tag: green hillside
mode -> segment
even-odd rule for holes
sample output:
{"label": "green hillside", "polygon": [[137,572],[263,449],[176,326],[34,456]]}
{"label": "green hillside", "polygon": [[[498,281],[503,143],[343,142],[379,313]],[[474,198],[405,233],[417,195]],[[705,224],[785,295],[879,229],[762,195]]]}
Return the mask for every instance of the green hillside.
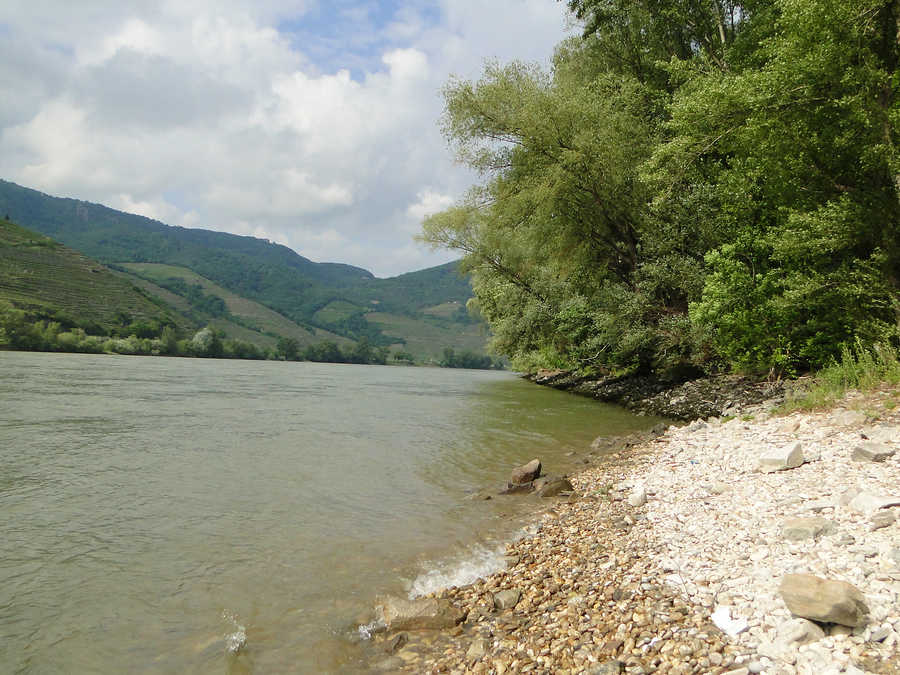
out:
{"label": "green hillside", "polygon": [[[409,350],[418,358],[440,353],[444,346],[484,353],[486,339],[465,310],[466,301],[472,296],[470,282],[459,274],[457,262],[385,279],[377,279],[369,271],[348,265],[312,262],[286,247],[259,239],[205,230],[172,227],[150,219],[82,201],[53,197],[0,179],[0,213],[107,264],[143,277],[135,283],[154,295],[174,302],[171,285],[166,286],[166,269],[175,268],[183,271],[173,276],[187,279],[185,269],[196,276],[189,284],[199,283],[212,304],[218,298],[224,301],[224,308],[246,328],[262,330],[263,341],[271,343],[274,334],[295,338],[302,346],[321,339],[356,341],[364,337],[374,346],[414,344]],[[221,323],[225,316],[205,317]],[[175,294],[183,296],[187,289],[179,288]],[[399,317],[385,321],[383,315]],[[147,285],[165,286],[162,290]]]}
{"label": "green hillside", "polygon": [[49,238],[28,230],[4,219],[0,219],[0,301],[27,311],[34,319],[55,320],[67,327],[79,327],[94,333],[113,334],[136,322],[151,321],[172,326],[184,333],[195,330],[196,324],[170,306],[135,287],[130,281],[119,276],[95,261]]}
{"label": "green hillside", "polygon": [[[178,278],[190,285],[199,286],[205,293],[223,300],[230,318],[214,319],[209,323],[222,329],[226,334],[266,346],[273,346],[278,336],[296,339],[301,348],[330,339],[343,347],[351,343],[348,339],[321,329],[301,326],[263,305],[234,293],[224,288],[186,268],[170,265],[150,263],[124,263],[119,267],[136,277],[135,284],[139,286],[143,284],[148,291],[185,310],[189,309],[190,303],[183,297],[166,288],[167,281]],[[237,324],[234,320],[242,322]]]}

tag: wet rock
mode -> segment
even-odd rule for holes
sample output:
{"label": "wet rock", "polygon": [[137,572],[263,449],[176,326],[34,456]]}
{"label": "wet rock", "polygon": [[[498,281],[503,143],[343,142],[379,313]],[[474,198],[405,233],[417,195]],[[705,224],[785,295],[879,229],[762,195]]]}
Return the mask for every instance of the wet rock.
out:
{"label": "wet rock", "polygon": [[530,493],[534,491],[534,486],[533,482],[527,482],[527,483],[512,485],[512,483],[498,493],[499,495],[526,494]]}
{"label": "wet rock", "polygon": [[453,627],[465,619],[465,615],[447,600],[431,598],[420,598],[413,600],[409,600],[397,597],[385,597],[375,612],[390,631],[434,630]]}
{"label": "wet rock", "polygon": [[376,664],[375,668],[380,671],[388,673],[395,673],[402,669],[405,665],[405,661],[397,656],[393,656]]}
{"label": "wet rock", "polygon": [[478,660],[484,657],[490,651],[490,642],[483,638],[476,638],[471,644],[466,653],[466,660],[470,662]]}
{"label": "wet rock", "polygon": [[788,446],[766,448],[759,457],[759,470],[764,473],[768,473],[796,468],[803,464],[804,459],[802,447],[802,443],[798,442]]}
{"label": "wet rock", "polygon": [[791,541],[799,541],[803,540],[814,539],[823,533],[827,533],[833,530],[834,526],[829,520],[822,518],[813,517],[809,518],[795,518],[785,521],[782,527],[782,535],[784,539]]}
{"label": "wet rock", "polygon": [[388,640],[385,646],[385,651],[390,654],[393,654],[404,647],[409,641],[408,633],[402,632],[394,636],[392,639]]}
{"label": "wet rock", "polygon": [[494,594],[493,599],[495,609],[500,610],[510,609],[517,605],[521,597],[521,591],[517,589],[509,589]]}
{"label": "wet rock", "polygon": [[895,454],[895,450],[882,443],[870,441],[856,446],[852,452],[851,459],[855,461],[884,462]]}
{"label": "wet rock", "polygon": [[509,481],[511,485],[519,485],[531,482],[540,476],[541,468],[541,461],[536,458],[527,463],[514,469],[511,473]]}
{"label": "wet rock", "polygon": [[563,476],[549,480],[537,490],[537,495],[540,497],[553,497],[558,495],[563,492],[570,492],[574,490],[574,487],[567,477]]}
{"label": "wet rock", "polygon": [[857,627],[866,623],[869,611],[862,593],[854,586],[846,582],[830,580],[807,574],[788,574],[783,578],[779,587],[779,592],[788,608],[794,615],[820,622],[836,623],[853,627]]}

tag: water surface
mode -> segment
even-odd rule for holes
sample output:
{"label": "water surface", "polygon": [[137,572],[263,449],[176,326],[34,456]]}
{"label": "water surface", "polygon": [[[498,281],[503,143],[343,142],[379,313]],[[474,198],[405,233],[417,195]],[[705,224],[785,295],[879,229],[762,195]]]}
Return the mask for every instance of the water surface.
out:
{"label": "water surface", "polygon": [[614,408],[530,384],[508,373],[391,367],[0,352],[0,660],[6,673],[78,672],[219,673],[352,672],[360,667],[360,652],[347,638],[359,615],[381,591],[401,593],[449,579],[509,535],[520,501],[508,498],[473,503],[465,494],[502,482],[511,467],[539,455],[548,469],[563,469],[598,435],[624,434],[655,422]]}

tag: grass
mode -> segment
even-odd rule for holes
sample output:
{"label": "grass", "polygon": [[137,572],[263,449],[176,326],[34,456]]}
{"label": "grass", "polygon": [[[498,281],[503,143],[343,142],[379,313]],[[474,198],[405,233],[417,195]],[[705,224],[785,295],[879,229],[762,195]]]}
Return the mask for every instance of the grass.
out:
{"label": "grass", "polygon": [[337,300],[330,303],[318,311],[313,315],[313,319],[317,322],[324,324],[336,323],[357,313],[362,309],[359,306],[343,300]]}
{"label": "grass", "polygon": [[854,390],[862,392],[873,391],[886,385],[895,386],[900,384],[900,356],[895,348],[884,344],[877,344],[868,349],[858,343],[854,348],[844,347],[840,358],[816,373],[808,387],[791,397],[774,411],[779,414],[785,414],[798,410],[811,410],[825,408],[840,400],[848,391]]}
{"label": "grass", "polygon": [[487,339],[483,325],[448,323],[440,319],[426,316],[420,319],[382,312],[373,312],[366,315],[367,320],[387,334],[401,337],[406,340],[403,349],[411,353],[419,360],[441,360],[444,347],[451,347],[458,352],[470,351],[484,355]]}

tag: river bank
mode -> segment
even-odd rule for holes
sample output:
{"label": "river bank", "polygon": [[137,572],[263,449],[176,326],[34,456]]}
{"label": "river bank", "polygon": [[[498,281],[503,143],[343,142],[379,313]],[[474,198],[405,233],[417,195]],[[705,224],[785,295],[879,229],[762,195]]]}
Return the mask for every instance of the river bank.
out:
{"label": "river bank", "polygon": [[798,386],[798,381],[763,381],[736,375],[714,375],[683,381],[672,381],[653,376],[614,376],[596,377],[579,375],[571,371],[541,370],[525,376],[528,380],[537,384],[618,405],[638,414],[652,415],[685,421],[721,416],[731,416],[765,402],[769,407],[781,403],[789,391]]}
{"label": "river bank", "polygon": [[[889,504],[900,503],[900,452],[900,418],[895,391],[852,396],[830,411],[770,418],[767,403],[730,420],[696,421],[640,444],[619,448],[571,478],[575,494],[554,501],[542,516],[536,533],[507,545],[508,568],[466,587],[446,589],[428,596],[454,612],[453,627],[437,631],[387,631],[374,637],[375,667],[383,672],[568,673],[898,673],[900,620],[900,527]],[[830,615],[815,622],[794,617],[786,605],[792,573],[851,583],[862,596],[867,614],[852,628],[846,618]],[[761,473],[760,458],[781,453],[793,468]],[[875,460],[852,458],[869,439],[887,448]]]}

